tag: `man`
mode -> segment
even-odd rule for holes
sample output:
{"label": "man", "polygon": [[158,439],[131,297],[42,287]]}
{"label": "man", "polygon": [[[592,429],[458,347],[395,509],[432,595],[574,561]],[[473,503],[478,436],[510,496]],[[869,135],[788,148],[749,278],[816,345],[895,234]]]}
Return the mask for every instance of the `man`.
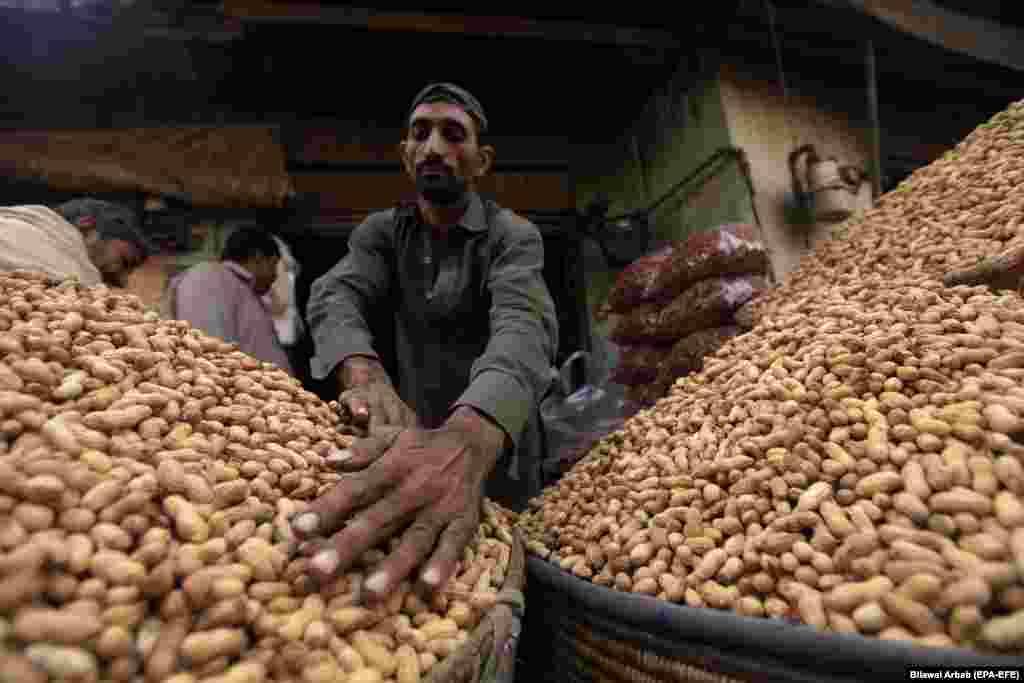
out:
{"label": "man", "polygon": [[[408,115],[405,139],[398,145],[404,167],[417,189],[416,200],[370,216],[351,236],[349,254],[313,285],[307,316],[315,343],[314,378],[337,377],[341,404],[356,417],[369,421],[370,437],[328,459],[337,466],[354,471],[292,522],[300,538],[332,538],[311,556],[311,572],[321,580],[329,580],[375,544],[402,531],[398,547],[364,583],[370,599],[386,597],[415,567],[426,561],[419,578],[428,590],[444,586],[477,528],[485,482],[487,495],[517,508],[539,490],[540,431],[539,404],[550,384],[558,334],[554,304],[542,278],[543,244],[538,229],[518,215],[481,200],[475,187],[491,166],[495,151],[480,140],[488,122],[478,101],[465,90],[450,84],[433,84],[417,94]],[[394,310],[397,389],[378,358],[366,320],[371,311]],[[342,530],[343,519],[362,509]]]}
{"label": "man", "polygon": [[233,231],[227,239],[219,262],[209,262],[196,265],[175,277],[168,284],[163,303],[163,316],[187,321],[208,334],[238,344],[239,349],[259,360],[272,363],[288,372],[293,373],[288,357],[278,341],[271,313],[263,297],[269,292],[277,276],[279,249],[272,236],[260,226],[244,226]]}
{"label": "man", "polygon": [[124,287],[131,272],[140,266],[153,250],[141,231],[134,210],[120,204],[91,198],[80,198],[52,208],[31,205],[0,208],[0,271],[29,270],[44,272],[58,279],[77,277],[83,285],[90,286],[101,284]]}

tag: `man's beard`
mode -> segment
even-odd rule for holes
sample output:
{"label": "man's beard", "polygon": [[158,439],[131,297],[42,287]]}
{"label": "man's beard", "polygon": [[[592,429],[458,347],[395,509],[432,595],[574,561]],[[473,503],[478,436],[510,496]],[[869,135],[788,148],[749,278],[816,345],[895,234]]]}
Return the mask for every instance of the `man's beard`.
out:
{"label": "man's beard", "polygon": [[417,190],[422,197],[433,204],[444,206],[451,206],[459,204],[466,195],[467,187],[465,181],[458,178],[453,174],[449,173],[442,175],[431,174],[427,176],[421,173],[417,175],[416,184]]}

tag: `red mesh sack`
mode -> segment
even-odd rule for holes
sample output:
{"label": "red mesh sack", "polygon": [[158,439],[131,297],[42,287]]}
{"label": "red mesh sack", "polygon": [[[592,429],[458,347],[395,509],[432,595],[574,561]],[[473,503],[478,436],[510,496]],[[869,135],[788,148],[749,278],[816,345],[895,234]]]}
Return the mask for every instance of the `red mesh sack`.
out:
{"label": "red mesh sack", "polygon": [[626,386],[647,384],[655,381],[662,363],[667,356],[672,347],[667,345],[657,346],[638,345],[621,347],[619,363],[612,372],[609,381]]}
{"label": "red mesh sack", "polygon": [[[634,307],[631,313],[619,316],[615,322],[610,335],[612,341],[621,345],[650,345],[659,341],[654,336],[660,325],[659,321],[663,306],[659,304],[645,304]],[[675,340],[660,339],[660,343],[664,344]]]}
{"label": "red mesh sack", "polygon": [[737,326],[721,326],[697,331],[684,337],[674,344],[669,352],[664,358],[660,367],[657,381],[670,385],[679,378],[700,370],[703,364],[703,358],[713,354],[729,340],[744,331]]}
{"label": "red mesh sack", "polygon": [[611,333],[611,339],[620,344],[654,344],[673,343],[698,330],[731,324],[733,313],[741,306],[757,296],[768,286],[763,277],[754,275],[714,277],[698,281],[664,307],[652,304],[638,307],[631,314],[620,319]]}
{"label": "red mesh sack", "polygon": [[671,299],[696,282],[714,276],[718,276],[767,273],[768,257],[763,244],[757,236],[756,228],[748,224],[727,224],[713,230],[703,231],[690,235],[682,245],[672,251],[668,263],[659,268],[656,278],[647,289],[661,299]]}
{"label": "red mesh sack", "polygon": [[662,273],[669,265],[677,245],[672,242],[634,261],[621,272],[605,303],[606,310],[619,313],[626,313],[635,305],[656,299],[658,292],[655,287]]}
{"label": "red mesh sack", "polygon": [[764,277],[756,275],[714,277],[696,282],[662,310],[659,320],[660,326],[654,333],[654,338],[678,340],[696,331],[732,323],[733,314],[737,309],[763,292],[768,286]]}

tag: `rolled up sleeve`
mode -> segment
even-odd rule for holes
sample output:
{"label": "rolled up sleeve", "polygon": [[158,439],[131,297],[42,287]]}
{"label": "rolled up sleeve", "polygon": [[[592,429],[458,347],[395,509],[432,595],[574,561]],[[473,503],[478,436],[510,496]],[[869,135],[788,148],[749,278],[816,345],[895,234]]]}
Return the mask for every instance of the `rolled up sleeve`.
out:
{"label": "rolled up sleeve", "polygon": [[558,344],[558,325],[555,307],[542,275],[544,258],[542,237],[534,225],[516,218],[508,235],[495,246],[488,283],[492,299],[490,315],[490,338],[485,351],[471,366],[470,384],[453,407],[469,406],[487,415],[503,428],[517,449],[525,426],[550,384],[554,359]]}
{"label": "rolled up sleeve", "polygon": [[389,219],[372,216],[357,227],[349,238],[349,253],[329,271],[313,283],[307,309],[307,316],[316,353],[311,362],[311,374],[316,379],[325,379],[348,357],[358,355],[378,357],[373,348],[373,340],[367,320],[367,311],[387,293],[391,278],[392,265],[388,254],[392,248],[389,232],[391,223]]}

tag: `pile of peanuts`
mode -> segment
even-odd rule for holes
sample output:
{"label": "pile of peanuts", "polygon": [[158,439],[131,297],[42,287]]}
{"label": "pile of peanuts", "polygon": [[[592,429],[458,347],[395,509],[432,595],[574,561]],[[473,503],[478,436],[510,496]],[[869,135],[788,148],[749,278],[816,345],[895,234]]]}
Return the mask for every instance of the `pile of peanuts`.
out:
{"label": "pile of peanuts", "polygon": [[876,205],[839,226],[832,239],[819,245],[781,285],[762,295],[750,305],[756,318],[787,304],[792,298],[827,286],[837,274],[859,277],[871,273],[896,278],[903,277],[940,279],[955,269],[973,266],[979,261],[1024,243],[1024,101],[1016,102],[973,131],[961,143],[934,162],[914,172],[897,187],[880,198]]}
{"label": "pile of peanuts", "polygon": [[265,681],[356,683],[412,683],[457,649],[496,600],[507,570],[512,546],[510,513],[485,500],[483,521],[451,584],[429,598],[404,583],[383,605],[364,605],[360,597],[362,579],[398,539],[365,553],[359,565],[327,586],[315,586],[307,574],[308,555],[292,534],[289,520],[341,477],[324,464],[331,449],[350,445],[357,431],[340,423],[336,405],[323,403],[280,369],[257,361],[179,321],[166,321],[144,311],[139,299],[102,287],[83,288],[73,281],[54,283],[35,273],[0,274],[0,680],[35,682],[259,683]]}
{"label": "pile of peanuts", "polygon": [[[940,278],[947,270],[1020,241],[1015,225],[1024,218],[1024,104],[1017,104],[971,135],[953,156],[917,174],[860,221],[848,225],[849,237],[825,245],[762,307],[758,325],[707,358],[702,371],[677,380],[669,396],[599,444],[558,483],[538,496],[519,520],[529,551],[594,584],[692,606],[731,610],[745,616],[791,619],[825,630],[942,647],[966,647],[985,652],[1024,655],[1024,301],[1015,293],[997,293],[984,286],[944,287]],[[971,215],[950,210],[956,201],[971,202]]]}

